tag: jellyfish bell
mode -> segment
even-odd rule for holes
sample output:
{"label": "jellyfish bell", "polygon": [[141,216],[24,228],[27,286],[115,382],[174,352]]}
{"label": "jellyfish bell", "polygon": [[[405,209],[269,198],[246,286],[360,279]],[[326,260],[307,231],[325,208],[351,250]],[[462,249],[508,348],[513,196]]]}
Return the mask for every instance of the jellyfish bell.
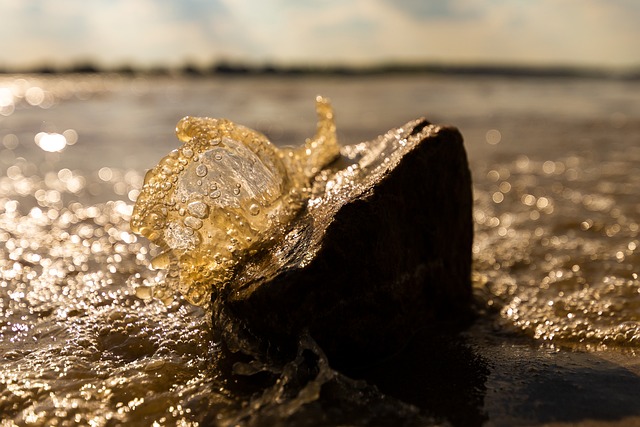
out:
{"label": "jellyfish bell", "polygon": [[304,205],[310,181],[319,170],[339,155],[331,106],[325,98],[317,97],[318,125],[316,135],[298,149],[281,149],[272,144],[263,134],[225,119],[185,117],[177,124],[176,133],[183,145],[166,156],[145,176],[144,185],[135,204],[131,222],[132,230],[159,246],[162,251],[151,263],[154,268],[167,270],[166,286],[181,292],[189,302],[200,306],[207,303],[211,287],[224,284],[233,277],[234,269],[243,258],[267,246],[271,239]]}

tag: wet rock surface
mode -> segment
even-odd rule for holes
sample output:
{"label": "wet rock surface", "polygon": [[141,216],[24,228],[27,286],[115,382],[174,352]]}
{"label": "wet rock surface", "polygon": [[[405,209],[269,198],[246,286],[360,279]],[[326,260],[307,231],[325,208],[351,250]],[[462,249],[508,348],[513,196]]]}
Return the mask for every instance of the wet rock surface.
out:
{"label": "wet rock surface", "polygon": [[468,318],[471,299],[471,248],[473,232],[471,180],[461,134],[454,128],[433,125],[419,118],[372,141],[341,148],[340,158],[316,176],[307,205],[292,222],[290,229],[273,246],[250,257],[236,273],[234,279],[214,289],[212,297],[213,326],[231,352],[251,354],[283,354],[294,351],[300,335],[308,333],[328,356],[333,367],[347,368],[382,359],[400,350],[418,330],[431,327],[436,321],[461,322]]}

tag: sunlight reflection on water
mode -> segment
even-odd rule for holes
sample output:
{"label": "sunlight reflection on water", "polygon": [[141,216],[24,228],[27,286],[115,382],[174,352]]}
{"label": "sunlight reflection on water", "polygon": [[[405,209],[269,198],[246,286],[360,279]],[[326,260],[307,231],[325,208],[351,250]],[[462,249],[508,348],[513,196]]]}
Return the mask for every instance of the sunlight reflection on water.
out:
{"label": "sunlight reflection on water", "polygon": [[[146,169],[178,144],[172,133],[177,120],[185,114],[228,116],[288,143],[301,143],[314,125],[309,103],[318,91],[333,98],[342,143],[360,142],[422,114],[460,127],[465,138],[475,182],[474,286],[483,311],[499,313],[495,326],[503,333],[516,332],[553,345],[587,349],[622,348],[635,353],[640,345],[639,219],[640,165],[640,112],[631,99],[638,83],[599,82],[471,80],[436,78],[289,81],[283,80],[133,80],[115,76],[56,77],[0,77],[0,239],[4,244],[0,249],[0,349],[2,353],[0,411],[5,419],[36,425],[109,425],[128,422],[189,425],[239,410],[241,404],[212,373],[217,350],[204,312],[178,298],[168,306],[148,297],[145,286],[157,279],[148,262],[156,251],[129,231],[129,217]],[[572,112],[562,108],[562,104],[577,106]]]}

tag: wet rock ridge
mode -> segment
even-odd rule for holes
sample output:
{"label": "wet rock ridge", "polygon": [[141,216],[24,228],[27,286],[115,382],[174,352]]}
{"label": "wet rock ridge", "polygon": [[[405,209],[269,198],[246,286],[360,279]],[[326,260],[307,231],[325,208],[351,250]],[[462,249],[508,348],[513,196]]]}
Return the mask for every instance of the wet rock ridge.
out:
{"label": "wet rock ridge", "polygon": [[312,182],[308,200],[274,244],[246,258],[231,279],[213,289],[211,304],[213,325],[228,350],[236,355],[285,354],[295,351],[299,336],[308,333],[326,353],[332,365],[343,368],[386,357],[400,350],[416,332],[440,322],[461,321],[469,317],[471,297],[471,248],[473,236],[471,179],[462,137],[457,129],[430,124],[426,119],[417,119],[368,142],[341,147],[339,158],[319,172]]}

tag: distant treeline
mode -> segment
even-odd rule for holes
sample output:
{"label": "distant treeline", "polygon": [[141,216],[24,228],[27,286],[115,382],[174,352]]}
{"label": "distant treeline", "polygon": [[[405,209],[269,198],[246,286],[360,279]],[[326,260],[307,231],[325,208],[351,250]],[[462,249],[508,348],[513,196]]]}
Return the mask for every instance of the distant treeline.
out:
{"label": "distant treeline", "polygon": [[64,67],[44,65],[27,69],[18,69],[0,68],[0,73],[8,74],[23,73],[46,74],[77,74],[116,73],[124,75],[180,75],[198,77],[217,75],[246,75],[251,76],[270,75],[293,76],[316,75],[339,76],[353,76],[395,74],[434,74],[515,77],[566,77],[611,78],[635,80],[640,79],[640,67],[629,70],[614,70],[602,68],[587,68],[563,66],[477,65],[426,64],[404,64],[392,63],[367,66],[333,65],[277,65],[267,64],[259,65],[225,62],[217,62],[210,66],[202,66],[188,63],[178,67],[170,67],[160,66],[143,68],[129,65],[107,68],[98,66],[94,63],[86,62]]}

